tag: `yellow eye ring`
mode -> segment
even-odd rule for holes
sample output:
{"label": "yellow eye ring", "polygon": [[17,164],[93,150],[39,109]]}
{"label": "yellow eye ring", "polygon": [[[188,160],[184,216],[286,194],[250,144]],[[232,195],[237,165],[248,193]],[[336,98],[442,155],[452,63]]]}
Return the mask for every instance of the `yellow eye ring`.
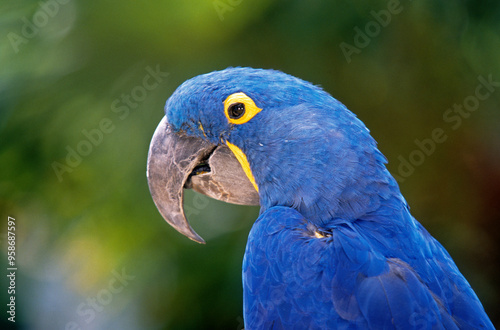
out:
{"label": "yellow eye ring", "polygon": [[229,122],[233,124],[243,124],[247,122],[251,119],[258,113],[263,109],[257,107],[252,99],[242,92],[239,92],[229,95],[224,102],[225,115]]}

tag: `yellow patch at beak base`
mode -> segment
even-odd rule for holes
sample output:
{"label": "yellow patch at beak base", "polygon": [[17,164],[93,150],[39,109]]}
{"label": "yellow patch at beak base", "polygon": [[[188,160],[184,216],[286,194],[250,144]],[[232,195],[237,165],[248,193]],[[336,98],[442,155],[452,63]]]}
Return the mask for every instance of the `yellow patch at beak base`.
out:
{"label": "yellow patch at beak base", "polygon": [[255,179],[251,171],[249,163],[246,156],[242,150],[238,147],[230,142],[226,141],[227,146],[228,146],[235,156],[241,165],[244,171],[248,178],[255,188],[257,192],[259,191],[258,187],[255,181]]}

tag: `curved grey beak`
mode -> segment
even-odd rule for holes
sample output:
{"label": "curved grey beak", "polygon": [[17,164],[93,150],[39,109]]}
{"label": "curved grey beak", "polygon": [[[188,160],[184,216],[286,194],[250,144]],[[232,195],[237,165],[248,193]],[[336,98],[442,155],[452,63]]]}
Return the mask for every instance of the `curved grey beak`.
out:
{"label": "curved grey beak", "polygon": [[148,155],[147,170],[147,175],[149,187],[152,197],[159,211],[165,220],[180,233],[197,242],[204,243],[203,239],[193,230],[185,216],[183,207],[184,193],[184,188],[189,188],[213,198],[230,203],[245,205],[259,205],[259,197],[258,193],[246,176],[238,161],[230,150],[225,146],[212,144],[202,139],[173,132],[167,122],[167,117],[163,117],[156,130],[151,141]]}

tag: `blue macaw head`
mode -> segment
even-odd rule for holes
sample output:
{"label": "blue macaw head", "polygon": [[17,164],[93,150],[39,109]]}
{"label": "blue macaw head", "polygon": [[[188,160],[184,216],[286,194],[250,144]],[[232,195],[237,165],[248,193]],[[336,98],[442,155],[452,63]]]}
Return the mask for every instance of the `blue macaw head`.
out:
{"label": "blue macaw head", "polygon": [[386,158],[377,150],[376,143],[363,123],[341,103],[317,86],[279,71],[247,68],[230,68],[202,75],[184,82],[166,102],[165,116],[156,131],[151,144],[148,160],[148,177],[151,193],[159,210],[167,221],[183,234],[196,241],[203,242],[186,221],[182,208],[183,188],[189,188],[226,202],[261,206],[261,212],[278,205],[295,208],[313,223],[322,224],[338,218],[352,220],[379,207],[382,202],[398,190],[396,182],[385,168]]}

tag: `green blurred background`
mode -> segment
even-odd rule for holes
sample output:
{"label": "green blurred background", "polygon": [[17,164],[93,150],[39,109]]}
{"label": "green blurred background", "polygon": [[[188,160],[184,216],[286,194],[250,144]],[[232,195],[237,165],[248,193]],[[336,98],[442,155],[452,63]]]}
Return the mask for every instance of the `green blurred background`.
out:
{"label": "green blurred background", "polygon": [[[500,248],[500,86],[500,2],[495,0],[429,1],[259,1],[255,0],[173,1],[8,0],[1,3],[0,24],[0,216],[2,235],[1,274],[7,274],[7,216],[17,219],[16,326],[25,329],[236,329],[242,328],[241,262],[248,233],[259,209],[229,205],[187,192],[185,204],[193,227],[208,241],[205,247],[190,241],[167,226],[157,211],[148,192],[145,170],[149,141],[163,114],[163,103],[180,83],[193,76],[234,65],[278,69],[320,85],[364,120],[389,161],[389,170],[399,177],[401,189],[417,218],[448,250],[477,293],[494,323],[500,326]],[[447,138],[423,154],[414,140],[427,141],[438,128]],[[8,325],[6,310],[8,281],[1,275],[2,327]],[[474,97],[481,80],[493,79],[488,96]],[[454,104],[464,107],[461,112],[451,113]]]}

